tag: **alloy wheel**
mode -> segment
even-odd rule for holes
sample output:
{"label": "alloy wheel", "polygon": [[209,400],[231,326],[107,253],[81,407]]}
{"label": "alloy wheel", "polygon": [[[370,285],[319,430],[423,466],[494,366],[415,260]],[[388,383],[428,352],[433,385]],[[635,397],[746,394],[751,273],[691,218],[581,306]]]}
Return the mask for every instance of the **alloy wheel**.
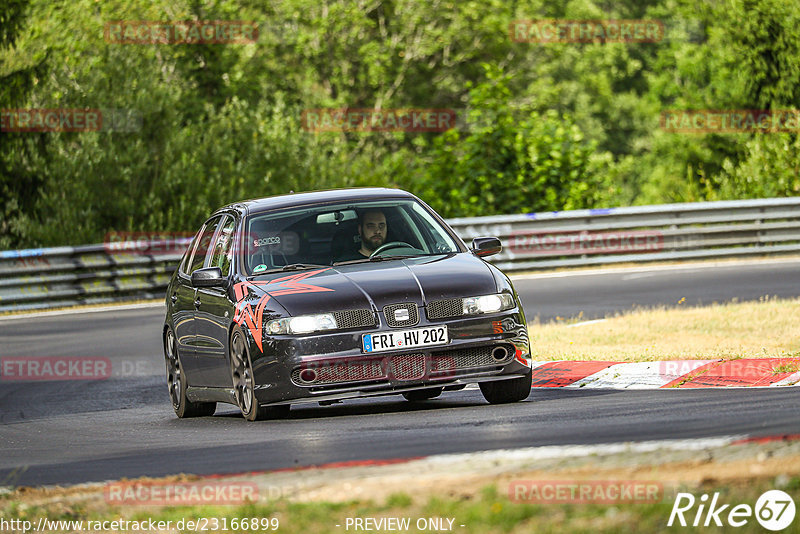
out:
{"label": "alloy wheel", "polygon": [[235,331],[231,345],[231,358],[233,385],[235,398],[240,409],[245,416],[249,414],[252,408],[253,392],[253,377],[244,341],[239,333]]}

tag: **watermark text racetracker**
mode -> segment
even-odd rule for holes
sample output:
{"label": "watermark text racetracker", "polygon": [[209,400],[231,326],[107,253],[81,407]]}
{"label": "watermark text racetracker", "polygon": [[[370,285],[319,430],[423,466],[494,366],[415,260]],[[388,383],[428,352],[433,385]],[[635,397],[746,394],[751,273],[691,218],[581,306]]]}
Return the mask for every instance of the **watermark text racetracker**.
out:
{"label": "watermark text racetracker", "polygon": [[258,42],[259,33],[259,24],[254,21],[197,20],[173,21],[122,20],[106,22],[104,29],[104,39],[111,44],[139,44],[144,45],[167,44],[246,44]]}
{"label": "watermark text racetracker", "polygon": [[[417,369],[418,359],[413,355],[401,355],[390,357],[377,356],[360,358],[337,358],[315,361],[305,361],[293,375],[293,379],[301,385],[328,384],[387,378],[407,380],[412,378],[430,380],[440,380],[452,378],[458,369],[457,361],[451,355],[434,353],[424,358],[424,365]],[[408,337],[413,331],[406,331],[402,339],[399,335],[395,343],[401,347],[412,344]],[[413,369],[416,375],[412,377],[408,372]]]}
{"label": "watermark text racetracker", "polygon": [[37,381],[60,380],[101,380],[109,378],[112,372],[111,360],[105,357],[4,357],[0,359],[0,381]]}
{"label": "watermark text racetracker", "polygon": [[106,503],[118,505],[182,506],[201,505],[238,505],[259,501],[259,487],[255,482],[235,481],[220,481],[203,480],[191,482],[115,482],[107,484],[104,489]]}
{"label": "watermark text racetracker", "polygon": [[[133,255],[148,255],[152,256],[167,255],[182,255],[192,243],[196,234],[188,232],[152,231],[112,231],[105,235],[103,244],[106,254]],[[300,237],[296,232],[286,231],[280,231],[268,232],[250,232],[244,234],[242,254],[251,255],[267,248],[270,252],[294,255],[299,251]],[[201,253],[206,254],[208,244],[215,235],[215,231],[205,231],[197,235],[196,240],[199,244]],[[230,235],[220,235],[219,239],[231,239]]]}
{"label": "watermark text racetracker", "polygon": [[360,108],[319,108],[304,110],[301,117],[301,125],[304,130],[312,132],[387,132],[394,131],[417,132],[442,132],[457,127],[458,112],[452,109],[430,109],[416,108],[394,109]]}
{"label": "watermark text racetracker", "polygon": [[190,232],[164,232],[154,231],[150,232],[140,231],[135,232],[121,231],[112,231],[105,234],[103,243],[105,251],[110,254],[153,255],[180,254],[184,253],[195,234]]}
{"label": "watermark text racetracker", "polygon": [[580,504],[657,503],[662,501],[664,497],[664,484],[657,481],[629,480],[514,480],[509,484],[508,497],[512,502],[550,504],[564,504],[571,503]]}
{"label": "watermark text racetracker", "polygon": [[555,19],[540,19],[538,20],[516,20],[511,22],[509,30],[511,41],[521,43],[632,43],[655,42],[661,41],[664,37],[665,29],[663,22],[656,20],[577,20]]}
{"label": "watermark text racetracker", "polygon": [[509,248],[510,252],[517,256],[536,256],[540,255],[559,256],[587,254],[610,254],[656,252],[664,249],[664,234],[658,230],[646,231],[631,230],[631,231],[599,232],[581,231],[577,232],[529,231],[520,231],[512,233],[510,237]]}
{"label": "watermark text racetracker", "polygon": [[698,360],[662,361],[658,363],[659,374],[667,383],[666,387],[681,384],[681,387],[730,387],[767,386],[786,381],[791,381],[800,366],[800,358],[745,358],[725,361],[721,360]]}
{"label": "watermark text racetracker", "polygon": [[7,132],[95,132],[104,131],[133,132],[140,131],[142,127],[142,114],[136,110],[116,109],[39,108],[29,109],[0,109],[0,131]]}
{"label": "watermark text racetracker", "polygon": [[80,380],[105,380],[111,378],[126,378],[151,376],[162,368],[147,359],[124,358],[112,360],[104,356],[5,356],[0,358],[0,381],[5,382],[61,381]]}
{"label": "watermark text racetracker", "polygon": [[800,109],[785,109],[783,110],[666,110],[661,113],[660,124],[662,130],[673,133],[762,133],[795,132],[800,131]]}

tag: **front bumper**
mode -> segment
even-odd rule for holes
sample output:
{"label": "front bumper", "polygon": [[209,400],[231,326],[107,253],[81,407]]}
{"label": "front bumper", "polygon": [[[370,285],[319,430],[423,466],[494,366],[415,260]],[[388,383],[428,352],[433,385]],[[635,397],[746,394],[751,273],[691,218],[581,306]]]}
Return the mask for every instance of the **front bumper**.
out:
{"label": "front bumper", "polygon": [[362,334],[394,331],[384,324],[373,328],[306,336],[265,336],[263,352],[251,350],[257,399],[261,405],[313,402],[399,393],[438,386],[460,386],[472,383],[525,376],[530,367],[529,338],[522,313],[516,308],[502,313],[435,321],[422,320],[414,328],[443,324],[448,326],[450,343],[438,346],[406,349],[373,354],[362,351]]}

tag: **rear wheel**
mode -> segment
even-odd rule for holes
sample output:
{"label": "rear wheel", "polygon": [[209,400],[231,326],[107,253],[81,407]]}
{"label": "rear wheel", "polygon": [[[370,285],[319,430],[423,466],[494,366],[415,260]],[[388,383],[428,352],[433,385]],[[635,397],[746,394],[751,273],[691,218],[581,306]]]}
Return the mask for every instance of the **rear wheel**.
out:
{"label": "rear wheel", "polygon": [[186,396],[187,380],[181,364],[177,348],[177,343],[172,329],[168,327],[165,337],[164,346],[168,388],[174,411],[179,418],[207,416],[213,415],[216,409],[216,402],[191,402]]}
{"label": "rear wheel", "polygon": [[443,387],[438,387],[434,388],[419,390],[402,393],[403,397],[407,400],[412,402],[428,400],[440,396],[443,390]]}
{"label": "rear wheel", "polygon": [[244,418],[249,421],[254,421],[285,416],[289,411],[290,405],[270,406],[260,407],[254,391],[254,376],[251,362],[243,333],[237,329],[231,337],[230,349],[232,382],[236,401]]}
{"label": "rear wheel", "polygon": [[532,370],[529,369],[524,377],[507,380],[487,382],[479,384],[482,394],[487,401],[492,404],[500,404],[518,402],[526,399],[531,394],[532,380]]}

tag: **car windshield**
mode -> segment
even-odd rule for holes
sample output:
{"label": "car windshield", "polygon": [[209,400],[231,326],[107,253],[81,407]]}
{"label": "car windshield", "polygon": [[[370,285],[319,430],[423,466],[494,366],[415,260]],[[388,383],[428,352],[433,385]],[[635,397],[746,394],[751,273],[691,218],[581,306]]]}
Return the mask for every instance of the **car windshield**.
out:
{"label": "car windshield", "polygon": [[449,233],[423,205],[412,199],[393,199],[381,201],[363,201],[311,206],[295,209],[255,213],[246,220],[244,225],[245,271],[248,275],[278,270],[292,270],[325,266],[459,252],[459,247]]}

